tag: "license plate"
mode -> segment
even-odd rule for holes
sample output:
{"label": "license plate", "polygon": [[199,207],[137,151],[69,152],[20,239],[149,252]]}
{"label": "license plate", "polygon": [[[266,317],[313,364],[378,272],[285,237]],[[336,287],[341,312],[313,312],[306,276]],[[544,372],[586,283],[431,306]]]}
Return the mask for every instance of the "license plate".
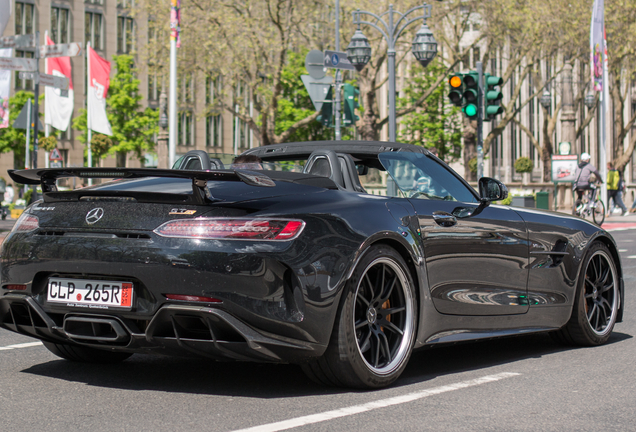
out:
{"label": "license plate", "polygon": [[47,299],[48,303],[60,303],[71,306],[107,309],[111,307],[128,309],[132,309],[133,291],[133,285],[131,282],[96,280],[50,278],[48,282]]}

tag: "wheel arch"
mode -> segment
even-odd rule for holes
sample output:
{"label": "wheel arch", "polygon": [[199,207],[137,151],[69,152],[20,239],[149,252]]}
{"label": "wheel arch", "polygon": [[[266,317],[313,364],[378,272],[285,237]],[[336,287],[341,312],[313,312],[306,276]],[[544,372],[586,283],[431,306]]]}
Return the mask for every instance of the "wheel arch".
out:
{"label": "wheel arch", "polygon": [[423,255],[421,255],[421,250],[417,245],[416,239],[409,235],[404,237],[392,232],[381,232],[369,237],[359,248],[353,261],[345,277],[345,281],[349,280],[362,257],[371,247],[382,244],[388,246],[397,251],[404,260],[413,281],[416,294],[417,325],[419,325],[422,298],[423,294],[422,291],[425,287],[422,277],[424,276],[422,272]]}
{"label": "wheel arch", "polygon": [[618,276],[620,283],[619,289],[620,291],[620,304],[617,316],[616,322],[622,322],[624,307],[624,292],[625,288],[624,285],[622,265],[621,263],[619,251],[617,246],[612,238],[605,235],[599,235],[592,241],[598,241],[605,245],[610,252],[615,263]]}

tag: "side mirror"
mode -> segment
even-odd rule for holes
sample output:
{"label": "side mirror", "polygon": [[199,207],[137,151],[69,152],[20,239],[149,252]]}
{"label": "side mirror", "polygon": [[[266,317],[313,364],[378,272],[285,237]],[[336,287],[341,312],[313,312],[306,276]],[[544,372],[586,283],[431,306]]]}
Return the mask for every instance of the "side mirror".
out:
{"label": "side mirror", "polygon": [[508,190],[506,186],[501,182],[497,180],[492,178],[483,177],[479,179],[479,192],[481,200],[488,202],[502,200],[508,197]]}

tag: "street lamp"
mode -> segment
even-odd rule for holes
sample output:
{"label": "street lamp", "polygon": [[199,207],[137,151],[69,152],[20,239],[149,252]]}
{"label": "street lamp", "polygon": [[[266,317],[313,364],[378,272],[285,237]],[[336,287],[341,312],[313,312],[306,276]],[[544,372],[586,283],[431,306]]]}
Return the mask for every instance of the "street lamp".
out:
{"label": "street lamp", "polygon": [[[352,65],[360,72],[370,60],[371,54],[371,48],[367,38],[360,30],[360,25],[365,24],[376,28],[384,37],[387,42],[388,50],[389,96],[389,141],[396,142],[396,92],[395,47],[397,40],[407,26],[418,20],[424,20],[423,26],[418,30],[412,44],[412,51],[417,60],[425,67],[430,63],[437,53],[437,43],[426,23],[426,19],[431,17],[431,6],[426,4],[412,8],[403,14],[394,10],[391,3],[389,10],[380,15],[365,11],[358,10],[353,12],[353,23],[359,25],[347,48],[347,56]],[[407,20],[408,14],[420,9],[424,9],[423,15]],[[362,14],[368,15],[374,18],[374,22],[360,20]],[[398,21],[394,23],[394,15],[399,15]],[[383,19],[385,15],[388,19],[388,23]],[[383,27],[376,25],[381,23]]]}
{"label": "street lamp", "polygon": [[546,89],[543,94],[539,99],[540,104],[545,108],[548,109],[551,107],[552,98],[550,92]]}
{"label": "street lamp", "polygon": [[596,100],[595,96],[591,93],[590,93],[585,96],[584,103],[587,108],[590,109],[594,108],[596,104]]}

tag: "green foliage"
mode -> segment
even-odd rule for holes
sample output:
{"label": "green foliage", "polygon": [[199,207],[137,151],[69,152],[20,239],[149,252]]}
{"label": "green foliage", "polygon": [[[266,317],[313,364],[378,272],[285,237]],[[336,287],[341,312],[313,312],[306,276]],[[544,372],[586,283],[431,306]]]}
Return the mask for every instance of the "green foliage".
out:
{"label": "green foliage", "polygon": [[512,203],[512,195],[509,194],[504,200],[498,201],[497,200],[496,204],[505,205],[511,205]]}
{"label": "green foliage", "polygon": [[97,160],[101,159],[104,155],[108,153],[111,147],[112,149],[113,144],[112,140],[107,136],[103,134],[98,133],[93,135],[91,141],[91,149],[94,156]]}
{"label": "green foliage", "polygon": [[469,160],[469,164],[468,162],[470,172],[475,173],[477,173],[478,169],[478,161],[477,157],[474,157]]}
{"label": "green foliage", "polygon": [[[128,55],[113,56],[117,71],[111,80],[107,96],[107,114],[112,128],[113,136],[107,141],[111,142],[110,146],[102,137],[95,141],[101,150],[106,149],[105,153],[99,154],[93,151],[94,166],[97,166],[100,158],[116,152],[134,152],[138,160],[144,161],[146,152],[154,148],[154,134],[158,132],[159,111],[148,108],[142,111],[140,102],[142,98],[139,91],[140,80],[135,77],[136,71],[133,67],[133,57]],[[86,145],[88,139],[86,109],[80,109],[79,115],[73,119],[73,128],[82,132],[78,139]],[[90,143],[92,147],[95,136]]]}
{"label": "green foliage", "polygon": [[[448,83],[445,81],[437,87],[425,102],[423,108],[401,117],[401,128],[399,138],[401,142],[424,146],[428,148],[437,148],[439,157],[449,163],[456,161],[461,156],[462,146],[461,142],[462,134],[462,126],[460,113],[461,109],[451,104],[447,99],[449,88]],[[439,76],[445,72],[445,66],[437,58],[425,70],[418,64],[411,71],[412,77],[409,82],[409,86],[404,89],[405,97],[397,100],[398,109],[407,106],[409,102],[415,100],[432,86]]]}
{"label": "green foliage", "polygon": [[516,172],[519,173],[525,173],[530,172],[534,169],[534,164],[532,160],[526,157],[520,157],[515,161],[514,166]]}
{"label": "green foliage", "polygon": [[[11,127],[19,115],[20,111],[29,99],[34,99],[34,93],[27,91],[17,91],[9,100],[9,107],[10,111],[9,118],[9,128],[0,129],[0,153],[14,152],[14,166],[22,168],[24,166],[26,142],[26,130]],[[38,135],[41,139],[44,135],[43,131],[39,131]],[[40,103],[43,99],[44,95],[40,95]],[[33,149],[33,141],[30,148]],[[42,112],[39,117],[42,117]]]}
{"label": "green foliage", "polygon": [[39,140],[39,147],[45,151],[49,152],[56,148],[57,144],[57,138],[53,135],[48,136],[50,137],[44,137]]}

